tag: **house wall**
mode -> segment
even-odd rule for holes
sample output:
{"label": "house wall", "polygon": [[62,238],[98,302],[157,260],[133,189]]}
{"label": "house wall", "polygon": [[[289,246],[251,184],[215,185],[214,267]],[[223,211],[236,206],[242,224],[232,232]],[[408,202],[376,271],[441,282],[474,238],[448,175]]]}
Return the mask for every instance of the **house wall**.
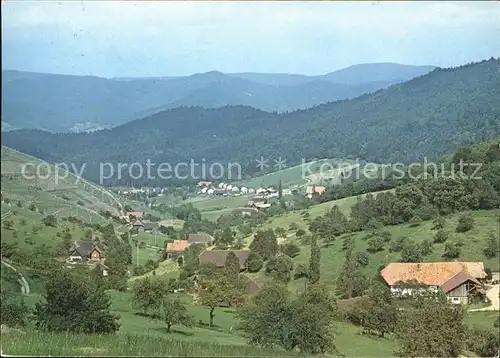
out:
{"label": "house wall", "polygon": [[420,293],[424,293],[427,290],[428,290],[435,293],[438,292],[439,288],[438,286],[427,286],[427,289],[417,288],[405,287],[404,287],[397,285],[392,285],[394,286],[390,286],[391,293],[396,296],[412,296]]}
{"label": "house wall", "polygon": [[455,304],[467,304],[469,303],[469,299],[467,291],[467,285],[464,283],[446,294],[447,296],[448,302]]}
{"label": "house wall", "polygon": [[100,255],[98,251],[97,250],[93,250],[91,254],[91,260],[100,260]]}

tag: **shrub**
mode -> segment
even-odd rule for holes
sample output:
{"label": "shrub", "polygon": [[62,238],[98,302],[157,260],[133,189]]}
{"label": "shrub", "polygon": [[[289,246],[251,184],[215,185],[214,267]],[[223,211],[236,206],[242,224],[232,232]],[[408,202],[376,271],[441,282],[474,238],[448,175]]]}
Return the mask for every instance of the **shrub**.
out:
{"label": "shrub", "polygon": [[356,252],[355,255],[355,259],[360,265],[365,267],[368,265],[369,261],[369,256],[364,252]]}
{"label": "shrub", "polygon": [[307,232],[303,229],[298,229],[296,232],[296,237],[303,237],[306,233]]}
{"label": "shrub", "polygon": [[11,220],[4,220],[3,224],[4,228],[9,230],[12,229],[13,223]]}
{"label": "shrub", "polygon": [[299,229],[299,227],[297,223],[293,222],[289,225],[289,230],[291,231],[295,231]]}
{"label": "shrub", "polygon": [[57,225],[57,220],[55,216],[53,215],[49,215],[45,217],[44,217],[42,221],[46,226],[56,227]]}
{"label": "shrub", "polygon": [[500,249],[499,240],[493,232],[491,232],[487,240],[486,245],[483,251],[485,255],[488,259],[491,259],[498,256]]}
{"label": "shrub", "polygon": [[446,220],[444,217],[440,216],[439,216],[433,220],[433,230],[440,230],[444,228],[446,224]]}
{"label": "shrub", "polygon": [[413,242],[409,242],[404,245],[404,247],[401,252],[401,258],[403,262],[420,262],[422,259],[422,254],[420,246]]}
{"label": "shrub", "polygon": [[261,256],[256,252],[252,251],[249,256],[247,262],[248,271],[253,273],[261,270],[263,266],[264,262]]}
{"label": "shrub", "polygon": [[422,220],[419,216],[415,216],[410,219],[409,224],[410,227],[415,227],[419,226],[422,222]]}
{"label": "shrub", "polygon": [[436,233],[433,240],[434,243],[442,243],[446,242],[448,238],[448,234],[442,229],[439,229]]}
{"label": "shrub", "polygon": [[460,256],[460,248],[457,246],[451,243],[446,243],[445,245],[445,249],[443,255],[441,256],[448,259],[452,259],[457,258]]}
{"label": "shrub", "polygon": [[431,242],[428,240],[424,240],[419,246],[420,252],[422,256],[427,256],[431,254],[433,250]]}
{"label": "shrub", "polygon": [[400,237],[395,240],[392,241],[389,248],[389,252],[401,252],[405,246],[407,239],[406,237]]}
{"label": "shrub", "polygon": [[466,232],[470,230],[474,227],[474,220],[473,216],[469,213],[465,213],[465,214],[460,215],[456,229],[456,232]]}
{"label": "shrub", "polygon": [[384,249],[384,242],[382,238],[383,237],[375,236],[368,241],[368,246],[367,251],[371,253],[374,253],[385,250]]}
{"label": "shrub", "polygon": [[293,258],[294,257],[296,257],[300,252],[300,247],[297,245],[293,243],[286,243],[282,245],[280,245],[280,251],[286,255]]}

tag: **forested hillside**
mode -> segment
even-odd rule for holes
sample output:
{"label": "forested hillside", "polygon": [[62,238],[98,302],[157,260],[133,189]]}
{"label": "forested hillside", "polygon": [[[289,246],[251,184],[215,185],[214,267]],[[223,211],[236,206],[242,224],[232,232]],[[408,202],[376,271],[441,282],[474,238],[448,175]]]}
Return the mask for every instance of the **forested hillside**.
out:
{"label": "forested hillside", "polygon": [[[7,70],[2,72],[2,114],[3,130],[14,129],[43,129],[56,132],[94,130],[119,125],[164,110],[184,105],[190,106],[195,105],[211,108],[229,105],[248,105],[262,110],[282,112],[305,108],[335,100],[351,98],[386,87],[432,71],[433,66],[410,66],[394,64],[365,64],[320,76],[309,76],[286,74],[226,74],[216,71],[180,77],[145,78],[127,78],[109,79],[92,76],[82,76],[47,74]],[[338,77],[339,83],[334,82]]]}
{"label": "forested hillside", "polygon": [[[182,108],[161,112],[116,128],[88,134],[55,134],[27,130],[2,133],[3,144],[50,161],[81,162],[144,162],[147,158],[156,163],[167,161],[174,164],[181,161],[198,160],[240,163],[246,175],[256,172],[255,159],[261,156],[275,159],[280,156],[286,159],[288,165],[300,162],[302,158],[335,157],[351,156],[374,162],[387,163],[433,160],[458,147],[493,138],[500,133],[500,76],[498,58],[449,69],[438,69],[428,74],[399,85],[351,100],[344,100],[282,115],[272,114],[241,106],[216,109]],[[90,165],[86,175],[95,180],[97,174],[90,172]]]}

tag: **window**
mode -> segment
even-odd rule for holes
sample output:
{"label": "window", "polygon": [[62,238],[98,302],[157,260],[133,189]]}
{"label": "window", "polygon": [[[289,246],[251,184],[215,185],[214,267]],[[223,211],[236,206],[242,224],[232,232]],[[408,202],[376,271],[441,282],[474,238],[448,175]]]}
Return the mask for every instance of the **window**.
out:
{"label": "window", "polygon": [[460,298],[458,297],[453,297],[452,300],[453,303],[460,303]]}

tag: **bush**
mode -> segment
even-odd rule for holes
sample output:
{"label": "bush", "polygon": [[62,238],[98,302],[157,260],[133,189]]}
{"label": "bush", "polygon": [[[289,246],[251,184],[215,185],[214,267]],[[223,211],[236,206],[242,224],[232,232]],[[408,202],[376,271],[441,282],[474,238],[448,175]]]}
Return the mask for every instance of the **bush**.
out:
{"label": "bush", "polygon": [[484,253],[487,258],[490,259],[497,257],[499,253],[500,249],[499,240],[493,232],[491,232],[487,240],[485,248],[483,250]]}
{"label": "bush", "polygon": [[248,271],[254,273],[259,271],[262,269],[264,262],[261,256],[256,252],[252,251],[249,256],[247,261],[247,265]]}
{"label": "bush", "polygon": [[56,227],[57,225],[57,220],[55,216],[53,215],[49,215],[45,217],[44,217],[42,221],[46,226]]}
{"label": "bush", "polygon": [[29,206],[29,210],[34,211],[36,211],[36,207],[34,203],[31,203]]}
{"label": "bush", "polygon": [[500,348],[500,342],[498,338],[498,331],[478,326],[473,326],[475,327],[471,328],[466,336],[466,348],[470,351],[474,352],[480,357],[491,357],[495,356],[498,352]]}
{"label": "bush", "polygon": [[391,232],[386,230],[385,230],[381,232],[380,235],[383,238],[384,242],[389,242],[391,240],[392,236]]}
{"label": "bush", "polygon": [[474,227],[474,220],[473,216],[469,213],[465,213],[465,214],[460,215],[456,229],[456,232],[462,232],[460,233],[466,232],[470,230]]}
{"label": "bush", "polygon": [[307,232],[303,229],[298,229],[296,232],[296,237],[303,237],[306,233]]}
{"label": "bush", "polygon": [[444,217],[440,216],[437,217],[437,218],[433,220],[433,230],[440,230],[444,228],[446,224],[446,220]]}
{"label": "bush", "polygon": [[419,246],[420,252],[422,256],[427,256],[431,254],[433,250],[433,248],[431,242],[428,240],[424,240]]}
{"label": "bush", "polygon": [[364,252],[356,252],[354,257],[355,257],[356,262],[357,262],[362,266],[366,267],[368,265],[369,261],[369,256]]}
{"label": "bush", "polygon": [[415,227],[419,226],[422,222],[422,220],[419,216],[415,216],[410,219],[409,224],[410,227]]}
{"label": "bush", "polygon": [[297,245],[293,243],[286,243],[282,245],[280,245],[280,251],[286,255],[293,258],[294,257],[296,257],[300,252],[300,247]]}
{"label": "bush", "polygon": [[385,250],[384,249],[384,242],[382,238],[383,237],[375,236],[368,241],[368,246],[367,251],[371,253],[374,253]]}
{"label": "bush", "polygon": [[433,240],[434,243],[442,243],[446,242],[448,238],[448,234],[442,229],[439,229],[436,233]]}
{"label": "bush", "polygon": [[295,231],[299,229],[299,227],[297,223],[293,222],[289,225],[289,231]]}
{"label": "bush", "polygon": [[401,254],[401,258],[402,262],[408,262],[406,263],[415,262],[420,262],[422,259],[422,254],[420,246],[413,242],[409,242],[404,245],[403,251],[402,249]]}
{"label": "bush", "polygon": [[394,252],[401,252],[405,246],[407,239],[406,237],[400,237],[395,240],[392,241],[389,248],[389,252],[393,253]]}
{"label": "bush", "polygon": [[11,220],[4,220],[3,224],[4,228],[9,230],[12,229],[13,223]]}
{"label": "bush", "polygon": [[445,249],[443,255],[441,256],[448,259],[452,259],[457,258],[460,256],[460,248],[457,246],[451,243],[447,243],[446,245],[445,243]]}
{"label": "bush", "polygon": [[50,272],[45,283],[44,299],[36,304],[33,314],[35,325],[38,329],[53,332],[106,333],[113,333],[119,329],[119,317],[111,312],[111,300],[104,288],[87,272],[71,269],[57,268]]}
{"label": "bush", "polygon": [[281,255],[273,258],[268,261],[266,265],[265,271],[266,275],[270,275],[274,279],[281,282],[285,283],[289,281],[292,277],[292,272],[294,267],[293,260],[289,257],[285,255]]}

